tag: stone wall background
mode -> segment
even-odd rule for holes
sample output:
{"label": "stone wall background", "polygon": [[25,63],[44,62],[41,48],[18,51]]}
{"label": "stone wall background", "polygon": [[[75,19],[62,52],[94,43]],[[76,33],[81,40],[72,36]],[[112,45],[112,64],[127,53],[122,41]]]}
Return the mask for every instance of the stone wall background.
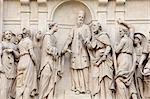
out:
{"label": "stone wall background", "polygon": [[97,20],[103,25],[104,31],[108,31],[111,36],[112,40],[113,41],[114,41],[116,32],[116,25],[115,20],[119,18],[128,22],[129,23],[133,24],[135,27],[136,32],[142,32],[148,36],[149,36],[150,24],[150,0],[98,0],[47,0],[1,0],[0,13],[1,18],[0,19],[1,20],[0,31],[11,30],[15,33],[19,33],[23,27],[25,27],[30,28],[33,33],[35,33],[39,30],[42,30],[42,32],[46,32],[47,28],[47,24],[52,21],[57,21],[61,29],[67,29],[71,28],[74,24],[77,11],[81,9],[86,10],[86,13],[88,17],[86,19],[87,23]]}
{"label": "stone wall background", "polygon": [[[29,28],[33,34],[40,30],[44,33],[47,31],[47,24],[52,21],[54,21],[58,23],[60,28],[56,36],[58,40],[58,47],[61,49],[67,37],[72,26],[75,24],[76,20],[76,15],[78,10],[82,10],[86,11],[86,23],[88,24],[93,21],[97,21],[97,20],[102,24],[104,32],[105,31],[107,31],[111,38],[113,44],[118,41],[119,38],[118,33],[118,26],[115,21],[119,18],[126,21],[127,22],[132,24],[135,28],[135,32],[141,32],[147,36],[150,40],[150,34],[149,36],[150,28],[150,0],[97,0],[0,0],[0,33],[1,33],[6,30],[10,30],[15,33],[20,33],[23,27]],[[70,86],[71,82],[70,77],[70,72],[69,70],[70,66],[69,59],[69,55],[66,55],[67,62],[65,60],[63,79],[59,82],[57,87],[56,90],[56,97],[59,99],[59,97],[64,97],[64,95],[67,91],[65,90],[70,90]]]}

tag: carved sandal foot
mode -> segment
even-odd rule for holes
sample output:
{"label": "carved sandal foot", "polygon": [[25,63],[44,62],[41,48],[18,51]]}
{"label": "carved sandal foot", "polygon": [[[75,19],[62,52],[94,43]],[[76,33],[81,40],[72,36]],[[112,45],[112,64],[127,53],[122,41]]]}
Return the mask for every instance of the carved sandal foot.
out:
{"label": "carved sandal foot", "polygon": [[72,91],[76,92],[78,90],[74,88],[71,88],[71,92]]}
{"label": "carved sandal foot", "polygon": [[77,95],[81,94],[79,93],[81,92],[77,90],[75,93]]}
{"label": "carved sandal foot", "polygon": [[86,93],[89,94],[90,94],[90,90],[87,90]]}

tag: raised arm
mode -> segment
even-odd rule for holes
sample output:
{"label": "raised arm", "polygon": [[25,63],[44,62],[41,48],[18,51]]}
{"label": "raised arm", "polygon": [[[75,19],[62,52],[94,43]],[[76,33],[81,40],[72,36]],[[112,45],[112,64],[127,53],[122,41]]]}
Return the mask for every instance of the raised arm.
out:
{"label": "raised arm", "polygon": [[69,45],[71,45],[73,39],[74,33],[74,29],[72,29],[67,39],[67,41],[66,41],[62,50],[62,54],[65,54],[68,50]]}

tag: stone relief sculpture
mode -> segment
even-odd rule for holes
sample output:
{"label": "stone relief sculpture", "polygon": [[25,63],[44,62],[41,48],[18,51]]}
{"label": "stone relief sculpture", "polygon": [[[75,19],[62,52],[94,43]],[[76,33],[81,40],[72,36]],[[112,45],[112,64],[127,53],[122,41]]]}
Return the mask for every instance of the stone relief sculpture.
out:
{"label": "stone relief sculpture", "polygon": [[42,54],[41,49],[42,45],[43,35],[41,31],[39,31],[33,35],[33,47],[37,61],[37,64],[36,69],[38,78],[37,79],[37,85],[39,91],[39,83],[40,79],[39,75],[41,62],[41,52]]}
{"label": "stone relief sculpture", "polygon": [[[147,61],[144,67],[143,68],[142,74],[144,75],[144,93],[145,99],[150,99],[150,94],[149,96],[150,88],[150,81],[149,83],[150,75],[150,58],[149,60],[150,54],[150,50],[149,46],[150,47],[148,43],[148,48],[147,51],[148,49],[147,53],[148,51],[147,55],[148,55],[146,58],[145,53],[142,54],[144,55],[143,58],[145,55],[145,57]],[[139,67],[142,67],[141,63]],[[142,60],[144,59],[140,59]],[[144,62],[145,61],[143,61],[143,62]]]}
{"label": "stone relief sculpture", "polygon": [[[89,59],[88,52],[86,46],[87,41],[91,38],[91,34],[90,29],[88,25],[84,24],[85,12],[83,11],[79,11],[78,15],[77,22],[76,26],[72,29],[70,34],[66,42],[63,50],[62,53],[69,52],[71,52],[71,69],[72,85],[71,90],[75,92],[77,93],[75,94],[86,93],[90,93],[89,86],[89,68],[90,64],[89,63]],[[71,50],[67,48],[71,47]]]}
{"label": "stone relief sculpture", "polygon": [[112,51],[111,42],[109,37],[107,33],[103,32],[102,33],[102,28],[100,24],[96,22],[91,25],[92,34],[92,38],[90,42],[89,40],[86,44],[89,49],[90,58],[91,62],[91,71],[92,87],[91,92],[93,99],[114,99],[113,96],[112,90],[110,90],[111,83],[113,79],[114,73],[113,61],[112,56]]}
{"label": "stone relief sculpture", "polygon": [[149,66],[150,65],[149,62],[150,61],[149,58],[150,56],[149,55],[150,51],[148,50],[150,49],[149,42],[146,42],[142,45],[144,45],[143,48],[142,53],[138,67],[139,67],[142,74],[144,76],[143,81],[144,85],[143,83],[144,87],[143,85],[144,89],[144,98],[142,99],[149,99],[150,97],[149,93],[150,91],[150,87],[149,78],[150,74],[149,71],[150,73],[149,69],[150,71]]}
{"label": "stone relief sculpture", "polygon": [[13,91],[14,91],[13,87],[14,89],[13,85],[15,85],[16,70],[15,59],[18,58],[17,46],[12,42],[11,42],[13,35],[14,34],[10,31],[7,31],[3,33],[3,40],[0,45],[0,57],[1,55],[0,60],[0,80],[1,84],[0,89],[0,97],[2,97],[4,99],[9,99],[14,98],[14,94]]}
{"label": "stone relief sculpture", "polygon": [[145,99],[144,96],[144,87],[143,83],[144,85],[143,80],[144,80],[143,77],[142,72],[141,74],[142,69],[143,68],[139,67],[139,65],[143,67],[144,64],[141,64],[140,62],[142,54],[143,53],[147,53],[147,49],[144,47],[147,45],[146,42],[146,37],[141,33],[135,33],[134,36],[134,47],[136,55],[136,66],[135,77],[135,81],[136,87],[138,94],[138,98],[141,99]]}
{"label": "stone relief sculpture", "polygon": [[59,66],[59,59],[60,55],[59,51],[56,46],[57,42],[56,37],[54,35],[55,31],[56,33],[58,29],[58,25],[55,23],[50,23],[49,26],[49,33],[48,31],[45,35],[44,33],[42,47],[42,56],[41,60],[40,75],[39,92],[39,99],[54,99],[54,94],[56,83],[60,75],[59,76],[59,72],[61,72],[61,68]]}
{"label": "stone relief sculpture", "polygon": [[33,43],[31,39],[30,40],[31,35],[29,30],[28,32],[28,30],[24,28],[22,34],[17,37],[19,37],[19,41],[20,41],[18,45],[19,51],[20,53],[19,58],[20,56],[19,61],[17,67],[17,72],[16,83],[17,81],[16,88],[16,99],[34,99],[36,94],[37,94],[37,77],[36,70],[37,62],[33,48]]}
{"label": "stone relief sculpture", "polygon": [[[101,24],[96,21],[89,26],[84,23],[85,13],[83,10],[78,12],[77,22],[76,26],[73,27],[64,45],[63,50],[59,50],[57,43],[58,41],[55,36],[55,34],[59,29],[57,23],[53,22],[49,23],[49,31],[45,33],[38,31],[32,38],[30,30],[24,28],[21,34],[16,34],[9,31],[5,31],[2,36],[2,41],[0,44],[0,98],[5,99],[55,99],[56,92],[58,81],[62,76],[63,78],[61,65],[62,56],[67,52],[69,52],[71,57],[71,64],[70,68],[71,76],[71,90],[73,91],[73,95],[76,96],[89,95],[90,99],[150,99],[150,45],[146,37],[143,33],[138,33],[134,32],[134,28],[130,25],[120,20],[117,21],[120,26],[120,30],[119,31],[121,39],[115,48],[112,45],[109,34],[103,31]],[[65,95],[66,94],[66,90],[64,90]]]}
{"label": "stone relief sculpture", "polygon": [[37,71],[37,74],[39,74],[40,67],[41,61],[41,50],[43,38],[43,35],[41,31],[38,31],[38,32],[34,34],[33,39],[33,44],[34,50],[37,60],[38,63],[36,64],[39,66],[36,67]]}
{"label": "stone relief sculpture", "polygon": [[130,36],[130,33],[132,32],[129,31],[131,27],[129,27],[129,25],[123,22],[120,22],[118,21],[119,24],[122,25],[122,28],[120,28],[120,33],[121,39],[119,43],[116,48],[116,53],[118,54],[117,61],[117,65],[118,65],[117,67],[115,81],[116,79],[116,99],[130,99],[132,96],[132,99],[138,99],[137,96],[137,91],[135,86],[133,77],[134,71],[133,67],[134,68],[135,67],[134,64],[135,59],[134,58],[133,51],[134,47],[133,46],[133,42]]}

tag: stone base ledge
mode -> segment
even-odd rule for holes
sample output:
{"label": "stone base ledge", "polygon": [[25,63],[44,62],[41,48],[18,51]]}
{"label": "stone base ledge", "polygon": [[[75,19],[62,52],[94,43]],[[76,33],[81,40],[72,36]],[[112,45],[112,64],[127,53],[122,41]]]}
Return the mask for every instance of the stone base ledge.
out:
{"label": "stone base ledge", "polygon": [[65,91],[65,99],[91,99],[91,98],[90,94],[82,94],[76,95],[75,92],[71,91]]}

